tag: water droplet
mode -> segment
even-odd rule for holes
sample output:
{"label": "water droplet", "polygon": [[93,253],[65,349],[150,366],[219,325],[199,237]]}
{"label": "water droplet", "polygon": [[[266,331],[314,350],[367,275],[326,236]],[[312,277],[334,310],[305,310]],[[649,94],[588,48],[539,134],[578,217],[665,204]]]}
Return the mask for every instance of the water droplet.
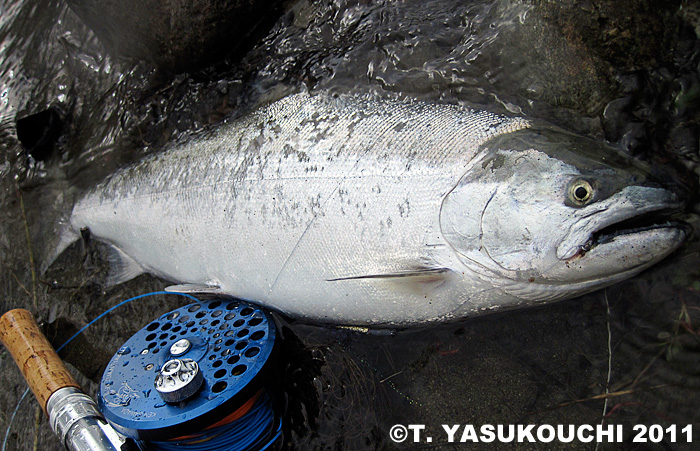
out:
{"label": "water droplet", "polygon": [[117,353],[119,355],[123,355],[127,354],[131,352],[131,350],[128,346],[124,346],[118,350]]}

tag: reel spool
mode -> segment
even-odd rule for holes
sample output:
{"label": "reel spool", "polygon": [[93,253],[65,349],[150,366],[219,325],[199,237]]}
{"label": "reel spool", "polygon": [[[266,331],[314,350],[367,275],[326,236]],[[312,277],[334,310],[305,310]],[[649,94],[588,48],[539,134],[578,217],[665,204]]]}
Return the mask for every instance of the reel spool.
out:
{"label": "reel spool", "polygon": [[[185,450],[188,443],[212,442],[201,449],[263,449],[276,440],[281,431],[281,421],[275,417],[271,401],[262,384],[269,359],[273,352],[276,330],[272,317],[257,307],[237,300],[213,299],[194,303],[165,314],[150,323],[134,335],[117,351],[104,372],[98,397],[98,404],[105,417],[115,430],[138,441],[141,449],[152,450],[166,449],[172,445]],[[240,439],[238,444],[232,442],[236,436]],[[214,443],[218,435],[220,444]]]}

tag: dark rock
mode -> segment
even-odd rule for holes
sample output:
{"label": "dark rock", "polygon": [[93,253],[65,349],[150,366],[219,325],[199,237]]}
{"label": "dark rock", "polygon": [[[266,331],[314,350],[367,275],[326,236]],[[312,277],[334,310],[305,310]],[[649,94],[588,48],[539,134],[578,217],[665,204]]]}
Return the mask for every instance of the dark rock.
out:
{"label": "dark rock", "polygon": [[617,79],[623,74],[639,71],[648,71],[672,62],[674,45],[678,35],[679,19],[677,14],[680,4],[679,0],[653,4],[643,0],[610,1],[606,0],[567,0],[561,1],[531,0],[533,8],[523,21],[526,27],[510,38],[526,55],[526,60],[536,62],[541,69],[533,75],[535,82],[544,86],[544,100],[550,104],[572,109],[589,116],[600,116],[607,101],[620,95],[622,90]]}
{"label": "dark rock", "polygon": [[669,62],[678,32],[680,0],[675,0],[659,3],[642,0],[567,0],[563,1],[535,0],[533,2],[540,16],[549,23],[558,28],[569,45],[582,48],[601,64],[608,64],[621,71],[647,70]]}
{"label": "dark rock", "polygon": [[110,51],[117,55],[133,59],[150,61],[163,70],[177,72],[190,70],[211,62],[238,48],[247,36],[265,19],[269,19],[277,1],[243,0],[222,1],[210,0],[183,1],[178,0],[66,0],[70,7],[95,33]]}

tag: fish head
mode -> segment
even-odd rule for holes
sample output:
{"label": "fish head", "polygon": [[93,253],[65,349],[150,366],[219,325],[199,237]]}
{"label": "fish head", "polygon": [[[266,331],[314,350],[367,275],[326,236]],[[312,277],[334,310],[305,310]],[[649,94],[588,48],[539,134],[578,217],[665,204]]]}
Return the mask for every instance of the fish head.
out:
{"label": "fish head", "polygon": [[603,287],[632,276],[659,261],[679,247],[689,233],[688,225],[668,220],[668,215],[679,210],[682,205],[677,194],[653,181],[650,168],[596,141],[553,129],[542,128],[522,130],[497,137],[484,144],[480,157],[471,162],[467,171],[454,189],[444,197],[440,213],[440,227],[445,239],[463,265],[516,297],[526,300],[552,300],[571,297]]}

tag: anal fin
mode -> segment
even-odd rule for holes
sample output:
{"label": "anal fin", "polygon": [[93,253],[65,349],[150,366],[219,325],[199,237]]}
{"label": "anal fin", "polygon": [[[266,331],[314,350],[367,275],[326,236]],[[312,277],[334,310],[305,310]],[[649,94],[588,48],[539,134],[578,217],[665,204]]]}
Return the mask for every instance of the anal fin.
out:
{"label": "anal fin", "polygon": [[187,283],[189,284],[181,284],[169,286],[165,288],[165,291],[170,292],[174,292],[191,294],[198,293],[221,293],[220,287],[215,285],[199,284]]}

